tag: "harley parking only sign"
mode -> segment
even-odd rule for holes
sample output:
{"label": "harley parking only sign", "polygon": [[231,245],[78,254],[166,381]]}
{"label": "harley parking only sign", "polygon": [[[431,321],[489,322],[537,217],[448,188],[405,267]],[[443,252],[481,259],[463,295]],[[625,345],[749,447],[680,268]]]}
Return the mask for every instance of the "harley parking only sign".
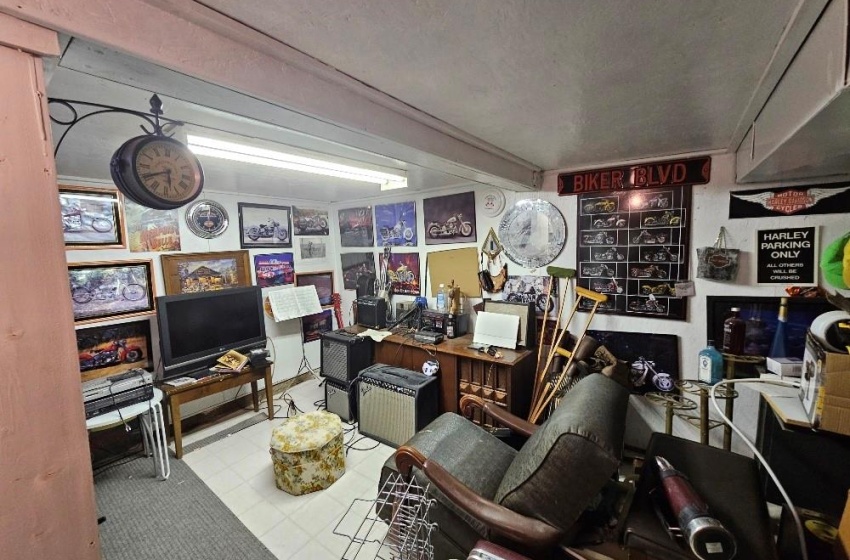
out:
{"label": "harley parking only sign", "polygon": [[804,286],[817,284],[817,230],[814,226],[813,227],[788,228],[769,230],[758,230],[757,235],[757,283],[762,284],[779,284]]}

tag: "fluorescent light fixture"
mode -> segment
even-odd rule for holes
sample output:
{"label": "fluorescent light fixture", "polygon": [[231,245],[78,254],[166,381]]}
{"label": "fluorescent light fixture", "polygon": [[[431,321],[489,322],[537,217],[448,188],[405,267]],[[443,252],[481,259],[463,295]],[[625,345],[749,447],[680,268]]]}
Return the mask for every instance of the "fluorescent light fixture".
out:
{"label": "fluorescent light fixture", "polygon": [[230,142],[191,135],[187,135],[188,147],[197,155],[209,156],[229,160],[328,176],[380,185],[382,190],[389,190],[407,187],[407,178],[399,173],[387,173],[367,168],[351,166],[323,160]]}

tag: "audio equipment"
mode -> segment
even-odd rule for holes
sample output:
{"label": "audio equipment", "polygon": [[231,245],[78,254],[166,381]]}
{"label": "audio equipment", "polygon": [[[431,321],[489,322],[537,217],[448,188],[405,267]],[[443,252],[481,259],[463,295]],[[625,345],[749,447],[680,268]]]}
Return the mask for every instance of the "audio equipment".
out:
{"label": "audio equipment", "polygon": [[322,334],[321,354],[321,365],[320,376],[332,379],[339,383],[350,384],[359,374],[361,370],[371,365],[373,360],[373,342],[371,338],[357,336],[342,329],[335,331],[327,332]]}
{"label": "audio equipment", "polygon": [[357,405],[356,394],[352,389],[352,384],[344,383],[340,383],[331,379],[325,379],[325,399],[327,411],[337,415],[344,421],[349,422],[357,421]]}
{"label": "audio equipment", "polygon": [[88,401],[84,403],[86,419],[88,419],[122,408],[135,404],[147,402],[153,398],[153,384],[147,384],[135,388]]}
{"label": "audio equipment", "polygon": [[427,344],[431,344],[435,345],[441,343],[445,337],[440,333],[429,331],[420,331],[415,332],[413,337],[415,341],[420,343]]}
{"label": "audio equipment", "polygon": [[[441,333],[446,337],[447,333],[449,313],[426,309],[422,311],[419,329],[429,331]],[[453,338],[465,335],[468,331],[469,318],[468,314],[460,314],[455,316],[455,329],[454,336],[446,338]]]}
{"label": "audio equipment", "polygon": [[365,296],[363,297],[358,297],[356,301],[357,319],[357,324],[370,328],[383,329],[386,325],[387,303],[385,298],[374,296]]}
{"label": "audio equipment", "polygon": [[403,444],[419,431],[438,416],[439,382],[437,378],[426,376],[418,372],[382,364],[375,364],[361,372],[357,387],[358,399],[359,430],[362,434],[395,447]]}
{"label": "audio equipment", "polygon": [[141,368],[135,368],[108,377],[95,379],[82,383],[83,397],[84,402],[88,402],[120,394],[129,390],[153,384],[153,377],[151,373]]}

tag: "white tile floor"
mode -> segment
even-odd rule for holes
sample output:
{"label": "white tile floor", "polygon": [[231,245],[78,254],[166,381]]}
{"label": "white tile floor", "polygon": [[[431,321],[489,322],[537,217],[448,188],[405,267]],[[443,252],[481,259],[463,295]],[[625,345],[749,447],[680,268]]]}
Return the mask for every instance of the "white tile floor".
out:
{"label": "white tile floor", "polygon": [[[276,488],[269,449],[270,431],[284,420],[262,422],[200,449],[184,455],[183,459],[235,514],[265,545],[279,560],[296,559],[326,560],[341,559],[349,541],[332,531],[355,498],[374,499],[377,493],[377,485],[382,463],[394,452],[392,448],[369,439],[364,439],[356,443],[346,456],[346,474],[328,489],[302,496],[293,496]],[[324,395],[317,379],[300,384],[288,391],[299,408],[305,411],[315,410],[314,402],[321,400]],[[184,445],[197,441],[255,414],[251,412],[184,437]],[[346,436],[346,443],[359,439],[360,435],[355,430]],[[278,399],[281,409],[276,415],[283,417],[286,407],[282,400]],[[367,558],[365,549],[357,558]],[[377,445],[373,450],[359,451]],[[354,519],[350,514],[346,521]]]}

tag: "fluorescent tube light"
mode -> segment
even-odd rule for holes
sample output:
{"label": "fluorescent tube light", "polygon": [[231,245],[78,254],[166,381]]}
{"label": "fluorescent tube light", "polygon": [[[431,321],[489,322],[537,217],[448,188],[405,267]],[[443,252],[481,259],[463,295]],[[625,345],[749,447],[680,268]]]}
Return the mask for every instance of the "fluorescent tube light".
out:
{"label": "fluorescent tube light", "polygon": [[187,135],[188,147],[197,155],[209,156],[234,161],[304,172],[381,185],[381,190],[389,190],[407,187],[407,178],[402,174],[387,173],[371,169],[346,165],[328,161],[235,143],[191,135]]}

